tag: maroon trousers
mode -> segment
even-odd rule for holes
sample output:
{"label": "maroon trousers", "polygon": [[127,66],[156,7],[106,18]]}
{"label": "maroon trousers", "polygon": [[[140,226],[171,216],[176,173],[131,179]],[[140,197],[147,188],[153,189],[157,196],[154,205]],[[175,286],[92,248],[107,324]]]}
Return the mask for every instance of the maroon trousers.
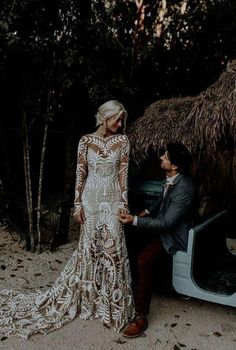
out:
{"label": "maroon trousers", "polygon": [[[127,245],[131,268],[133,284],[133,289],[136,312],[144,315],[148,315],[150,307],[153,290],[154,285],[159,278],[160,273],[167,272],[171,275],[170,271],[167,271],[171,266],[172,257],[165,251],[160,237],[157,232],[145,232],[145,237],[142,236],[142,232],[133,229],[127,233]],[[167,277],[171,278],[171,276],[163,276]],[[169,278],[165,278],[166,282]]]}

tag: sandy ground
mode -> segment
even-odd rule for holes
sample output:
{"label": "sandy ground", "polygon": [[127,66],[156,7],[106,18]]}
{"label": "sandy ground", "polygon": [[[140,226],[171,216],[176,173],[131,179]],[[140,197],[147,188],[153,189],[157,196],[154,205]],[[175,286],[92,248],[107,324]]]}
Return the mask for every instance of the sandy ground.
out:
{"label": "sandy ground", "polygon": [[[43,350],[47,349],[58,350],[129,350],[157,349],[162,350],[231,350],[236,349],[236,309],[194,299],[186,300],[179,297],[170,297],[158,295],[154,295],[149,320],[149,326],[144,336],[134,339],[126,339],[112,330],[105,328],[98,320],[90,321],[84,321],[78,318],[60,329],[47,335],[34,335],[28,342],[15,337],[0,338],[0,349],[9,350]],[[17,235],[1,231],[0,236],[0,288],[22,288],[30,290],[35,287],[44,288],[51,285],[62,269],[68,258],[77,245],[76,241],[70,243],[59,248],[54,254],[46,251],[41,254],[32,254],[21,249],[22,243],[19,244]]]}

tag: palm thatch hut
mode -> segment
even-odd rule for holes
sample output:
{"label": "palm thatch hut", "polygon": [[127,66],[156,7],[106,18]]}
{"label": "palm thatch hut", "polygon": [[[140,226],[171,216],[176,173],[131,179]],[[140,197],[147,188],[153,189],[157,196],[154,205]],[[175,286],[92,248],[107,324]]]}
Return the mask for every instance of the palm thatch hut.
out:
{"label": "palm thatch hut", "polygon": [[190,149],[197,164],[197,170],[195,174],[202,195],[209,195],[214,197],[218,197],[220,202],[224,205],[236,206],[236,59],[229,63],[225,70],[216,82],[197,96],[193,97],[176,98],[158,101],[150,105],[146,110],[143,116],[138,119],[129,127],[127,132],[131,143],[131,157],[141,164],[147,157],[150,151],[158,152],[158,149],[164,144],[170,141],[181,141]]}

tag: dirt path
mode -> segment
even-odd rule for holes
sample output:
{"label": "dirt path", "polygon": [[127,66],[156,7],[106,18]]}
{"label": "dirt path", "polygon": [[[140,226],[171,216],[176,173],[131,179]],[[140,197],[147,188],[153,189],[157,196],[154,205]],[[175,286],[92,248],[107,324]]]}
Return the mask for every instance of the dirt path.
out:
{"label": "dirt path", "polygon": [[[145,349],[150,350],[163,350],[236,350],[236,309],[192,299],[184,300],[178,297],[169,297],[154,295],[149,320],[149,327],[143,337],[128,340],[115,332],[104,327],[98,320],[92,321],[84,321],[78,318],[59,330],[47,335],[38,335],[33,337],[28,341],[24,341],[18,338],[11,337],[0,340],[0,349],[9,350],[44,350],[48,349],[57,350],[141,350]],[[35,287],[44,288],[51,285],[58,275],[77,244],[75,241],[61,247],[54,253],[44,252],[40,255],[27,252],[21,249],[22,244],[17,242],[19,236],[0,231],[0,288],[23,288],[29,290]]]}

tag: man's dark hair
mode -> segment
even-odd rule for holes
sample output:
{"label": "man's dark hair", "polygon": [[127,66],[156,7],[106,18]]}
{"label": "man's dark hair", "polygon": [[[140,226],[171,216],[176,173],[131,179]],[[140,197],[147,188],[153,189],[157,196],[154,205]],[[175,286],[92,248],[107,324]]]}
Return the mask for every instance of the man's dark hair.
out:
{"label": "man's dark hair", "polygon": [[182,143],[178,142],[171,142],[173,143],[168,143],[166,146],[166,151],[167,151],[170,162],[178,167],[178,172],[183,173],[188,173],[190,169],[191,161],[192,163],[192,158],[188,150]]}

